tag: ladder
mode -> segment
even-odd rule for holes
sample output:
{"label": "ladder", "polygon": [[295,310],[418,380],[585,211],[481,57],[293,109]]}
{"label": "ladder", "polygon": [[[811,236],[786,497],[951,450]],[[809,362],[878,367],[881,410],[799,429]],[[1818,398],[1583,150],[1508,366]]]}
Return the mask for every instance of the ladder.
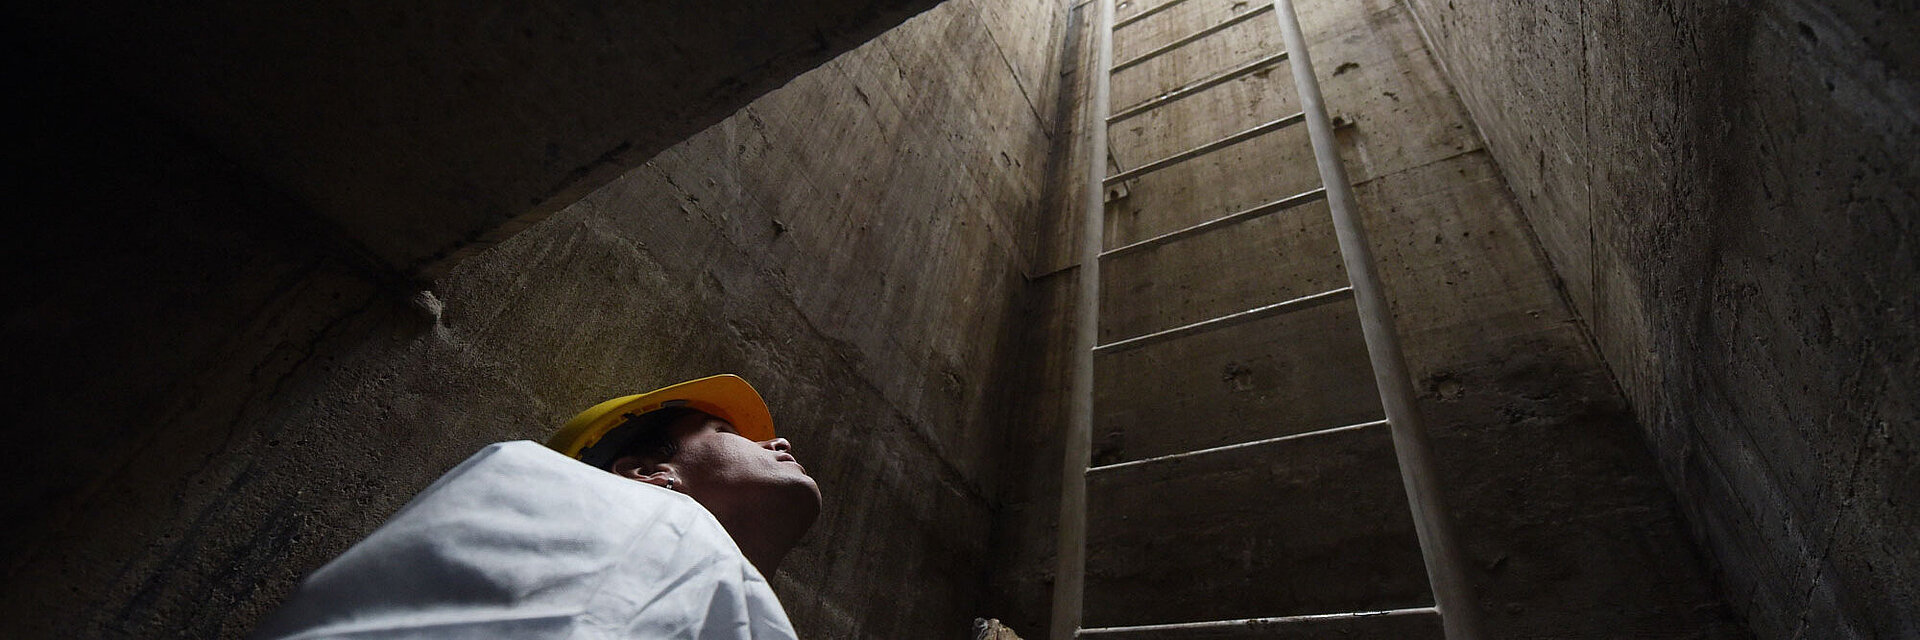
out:
{"label": "ladder", "polygon": [[[1439,494],[1428,439],[1415,406],[1410,379],[1365,233],[1357,216],[1353,192],[1335,144],[1334,135],[1291,0],[1275,0],[1116,64],[1112,62],[1114,32],[1186,1],[1167,0],[1115,22],[1115,0],[1090,0],[1096,62],[1091,77],[1084,225],[1079,260],[1070,415],[1067,433],[1051,634],[1056,640],[1081,637],[1144,637],[1176,631],[1220,631],[1373,616],[1438,616],[1447,640],[1475,640],[1481,637],[1477,613]],[[1088,475],[1127,466],[1147,465],[1277,441],[1387,425],[1434,602],[1433,607],[1100,628],[1081,627],[1086,576]],[[1346,300],[1355,303],[1385,420],[1092,467],[1095,357],[1142,347]],[[1323,199],[1329,206],[1348,286],[1100,345],[1098,327],[1102,260],[1167,244]],[[1109,250],[1103,245],[1107,187],[1300,123],[1306,125],[1322,187]],[[1288,61],[1302,111],[1133,168],[1108,174],[1109,126],[1273,65]],[[1113,74],[1269,12],[1276,16],[1285,50],[1196,81],[1110,113],[1110,85]]]}

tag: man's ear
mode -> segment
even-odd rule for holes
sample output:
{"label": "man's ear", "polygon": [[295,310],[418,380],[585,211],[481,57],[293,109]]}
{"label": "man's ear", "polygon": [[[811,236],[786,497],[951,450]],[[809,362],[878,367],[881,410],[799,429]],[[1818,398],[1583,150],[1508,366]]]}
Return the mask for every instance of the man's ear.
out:
{"label": "man's ear", "polygon": [[666,463],[651,464],[641,456],[624,456],[613,463],[610,469],[616,475],[637,481],[672,489],[676,484],[674,470]]}

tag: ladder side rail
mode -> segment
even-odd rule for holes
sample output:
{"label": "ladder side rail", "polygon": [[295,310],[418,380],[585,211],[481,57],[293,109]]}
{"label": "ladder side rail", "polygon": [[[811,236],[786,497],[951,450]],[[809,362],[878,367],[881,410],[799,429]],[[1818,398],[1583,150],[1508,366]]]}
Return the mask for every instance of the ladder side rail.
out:
{"label": "ladder side rail", "polygon": [[1472,592],[1440,493],[1430,442],[1416,407],[1409,374],[1365,232],[1357,216],[1352,188],[1341,160],[1292,0],[1274,0],[1276,11],[1314,151],[1355,302],[1402,477],[1431,586],[1447,640],[1477,640],[1483,637]]}
{"label": "ladder side rail", "polygon": [[1079,257],[1073,363],[1070,385],[1070,415],[1064,439],[1058,544],[1049,638],[1068,640],[1075,637],[1082,621],[1085,576],[1087,507],[1087,469],[1091,464],[1094,381],[1094,348],[1098,342],[1099,289],[1101,282],[1099,253],[1104,249],[1105,185],[1108,133],[1106,118],[1110,106],[1113,22],[1116,0],[1093,0],[1094,63],[1083,77],[1091,80],[1086,118],[1088,174],[1083,195],[1083,227]]}

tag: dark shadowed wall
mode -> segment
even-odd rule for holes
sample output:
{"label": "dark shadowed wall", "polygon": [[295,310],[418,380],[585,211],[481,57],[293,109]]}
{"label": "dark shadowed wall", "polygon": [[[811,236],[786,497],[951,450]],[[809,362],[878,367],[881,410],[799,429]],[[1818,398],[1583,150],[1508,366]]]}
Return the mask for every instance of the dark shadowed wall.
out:
{"label": "dark shadowed wall", "polygon": [[[264,3],[203,0],[162,5],[111,0],[83,5],[49,3],[30,7],[21,18],[26,41],[52,52],[61,74],[111,92],[115,99],[141,107],[284,192],[361,258],[422,281],[442,275],[460,260],[535,223],[684,138],[721,120],[749,101],[935,4],[932,0],[747,1],[722,3],[595,0],[557,4],[498,2],[408,2]],[[41,87],[22,83],[29,96]]]}
{"label": "dark shadowed wall", "polygon": [[1920,39],[1920,7],[1911,2],[1709,1],[1646,3],[1409,0],[1515,192],[1567,293],[1642,424],[1695,533],[1716,560],[1728,599],[1759,637],[1888,638],[1920,636],[1920,548],[1911,541],[1920,527],[1920,387],[1920,258],[1915,257],[1920,207]]}

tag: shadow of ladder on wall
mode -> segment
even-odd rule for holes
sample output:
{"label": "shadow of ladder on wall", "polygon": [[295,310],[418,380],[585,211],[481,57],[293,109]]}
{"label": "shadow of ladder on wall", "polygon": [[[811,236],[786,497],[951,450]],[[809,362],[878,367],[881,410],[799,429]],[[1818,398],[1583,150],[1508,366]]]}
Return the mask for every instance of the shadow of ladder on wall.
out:
{"label": "shadow of ladder on wall", "polygon": [[[1053,598],[1052,638],[1211,637],[1309,637],[1326,632],[1348,637],[1444,637],[1450,640],[1479,639],[1478,616],[1437,491],[1431,451],[1416,408],[1405,363],[1343,165],[1291,0],[1257,6],[1114,65],[1113,38],[1122,29],[1188,0],[1166,0],[1115,21],[1115,0],[1090,0],[1095,63],[1089,89],[1088,166],[1076,312],[1071,406],[1063,484],[1058,561]],[[1086,586],[1088,479],[1101,474],[1290,443],[1387,428],[1434,605],[1382,610],[1293,613],[1268,617],[1189,621],[1085,628],[1082,617]],[[1096,358],[1337,303],[1353,301],[1385,419],[1098,466],[1091,464]],[[1349,285],[1105,344],[1098,343],[1102,261],[1174,243],[1324,199],[1329,210]],[[1122,187],[1145,175],[1288,127],[1306,124],[1322,187],[1109,250],[1104,239],[1109,188]],[[1115,124],[1283,62],[1291,67],[1301,111],[1133,168],[1109,172],[1108,135]],[[1276,18],[1286,50],[1196,81],[1109,113],[1112,75],[1240,24],[1269,14]]]}

